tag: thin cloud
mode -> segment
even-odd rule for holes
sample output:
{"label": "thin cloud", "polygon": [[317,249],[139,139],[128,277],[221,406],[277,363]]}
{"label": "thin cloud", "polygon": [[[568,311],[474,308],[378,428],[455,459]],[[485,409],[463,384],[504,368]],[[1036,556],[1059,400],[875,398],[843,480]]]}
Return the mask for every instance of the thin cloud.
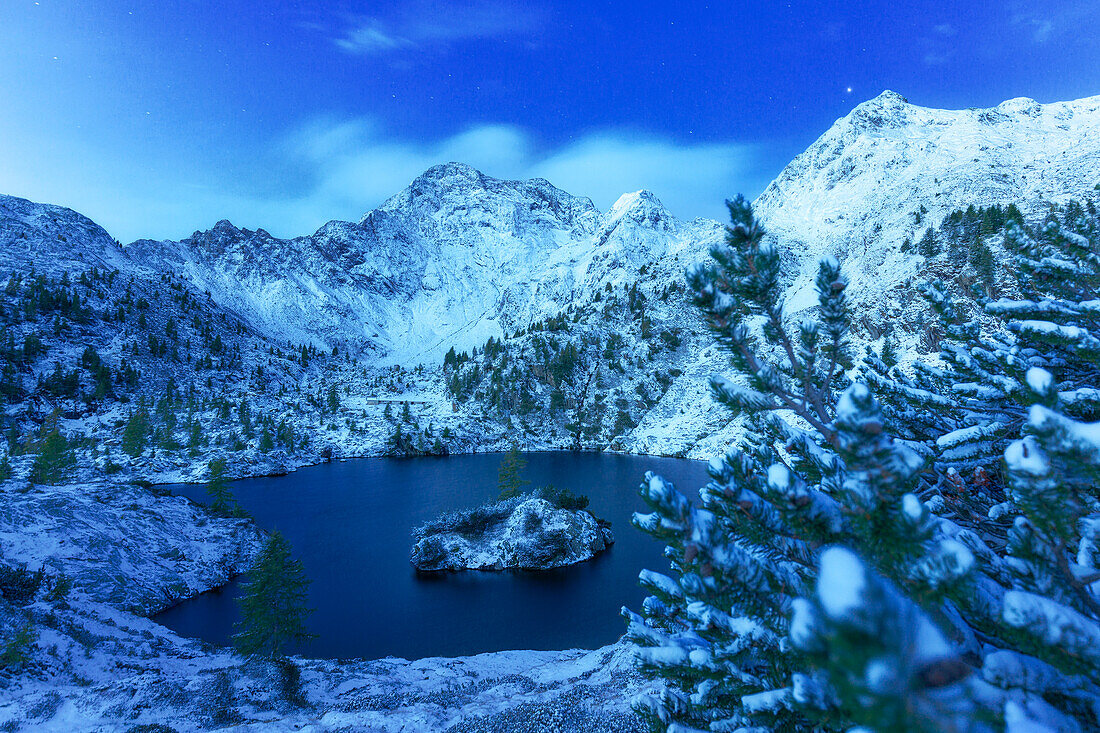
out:
{"label": "thin cloud", "polygon": [[1046,44],[1050,39],[1054,33],[1056,28],[1054,19],[1047,17],[1039,17],[1033,14],[1028,13],[1015,15],[1012,20],[1013,25],[1019,26],[1025,28],[1030,36],[1031,41],[1039,45]]}
{"label": "thin cloud", "polygon": [[509,179],[544,178],[572,194],[590,197],[599,208],[607,210],[621,194],[646,188],[654,192],[674,214],[687,218],[697,216],[724,217],[724,200],[739,192],[755,195],[769,182],[759,171],[759,147],[735,142],[692,144],[630,130],[605,130],[592,133],[566,145],[550,148],[539,146],[530,133],[512,125],[482,125],[434,142],[399,141],[381,133],[370,121],[314,121],[290,137],[300,163],[313,171],[298,200],[284,203],[283,211],[319,224],[331,218],[355,219],[399,190],[432,165],[452,161],[465,162],[491,176]]}
{"label": "thin cloud", "polygon": [[955,57],[954,39],[958,32],[957,28],[950,23],[942,23],[932,26],[931,32],[918,38],[917,43],[922,52],[922,61],[925,66],[933,67],[947,65]]}
{"label": "thin cloud", "polygon": [[931,51],[924,54],[922,58],[923,63],[927,66],[941,66],[947,64],[951,59],[954,54],[950,51]]}
{"label": "thin cloud", "polygon": [[500,39],[526,35],[536,30],[541,22],[541,15],[530,7],[509,5],[498,0],[484,0],[448,7],[430,6],[423,3],[412,3],[405,6],[399,15],[392,17],[362,17],[350,18],[340,34],[333,39],[336,46],[346,53],[365,56],[374,56],[471,40]]}
{"label": "thin cloud", "polygon": [[1069,0],[1068,2],[1052,3],[1044,6],[1041,12],[1034,10],[1032,5],[1016,4],[1011,19],[1012,24],[1025,30],[1033,43],[1040,45],[1046,44],[1056,37],[1064,35],[1068,32],[1075,32],[1081,28],[1091,27],[1100,15],[1100,5],[1094,0]]}
{"label": "thin cloud", "polygon": [[413,47],[417,44],[410,39],[392,33],[385,30],[375,21],[371,20],[368,24],[348,29],[345,36],[334,39],[335,44],[341,49],[349,53],[365,55],[379,54],[400,49]]}
{"label": "thin cloud", "polygon": [[[757,195],[769,181],[774,161],[763,162],[768,151],[761,146],[730,142],[689,143],[634,130],[608,129],[593,132],[563,145],[545,146],[526,128],[501,124],[478,125],[447,137],[424,141],[400,137],[371,118],[318,118],[297,128],[270,146],[261,163],[278,181],[261,190],[228,173],[194,171],[137,179],[117,161],[84,150],[92,174],[52,177],[42,170],[0,165],[0,191],[19,192],[32,199],[70,206],[95,220],[123,243],[142,237],[181,239],[224,218],[249,229],[262,228],[279,237],[307,235],[332,219],[355,221],[409,184],[417,176],[434,165],[454,161],[467,163],[493,177],[519,180],[541,177],[571,194],[590,197],[600,210],[607,210],[621,194],[645,188],[654,192],[674,215],[683,218],[702,216],[726,220],[724,200],[738,193]],[[63,158],[83,157],[68,149]]]}

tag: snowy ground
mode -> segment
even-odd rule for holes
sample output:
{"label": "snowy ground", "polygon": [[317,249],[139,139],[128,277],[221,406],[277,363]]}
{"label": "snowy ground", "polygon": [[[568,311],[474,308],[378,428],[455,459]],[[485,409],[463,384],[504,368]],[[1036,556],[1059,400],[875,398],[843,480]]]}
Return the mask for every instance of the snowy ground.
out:
{"label": "snowy ground", "polygon": [[[629,698],[645,685],[633,669],[629,650],[620,644],[593,651],[508,651],[454,659],[352,661],[294,660],[300,672],[300,687],[288,689],[277,665],[266,661],[245,660],[196,641],[183,639],[153,622],[102,604],[80,599],[61,610],[38,603],[26,610],[40,628],[33,670],[16,678],[0,678],[0,729],[8,731],[127,731],[158,723],[182,732],[229,727],[238,730],[389,731],[642,731],[642,727],[629,708]],[[0,619],[8,621],[13,609],[0,600]]]}

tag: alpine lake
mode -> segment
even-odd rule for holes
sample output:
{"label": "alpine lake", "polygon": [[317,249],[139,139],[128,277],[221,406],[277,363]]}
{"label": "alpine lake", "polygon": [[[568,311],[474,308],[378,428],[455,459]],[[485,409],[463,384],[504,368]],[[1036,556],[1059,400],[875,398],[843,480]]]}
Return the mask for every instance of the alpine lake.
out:
{"label": "alpine lake", "polygon": [[[630,524],[632,513],[649,511],[637,491],[647,471],[658,473],[691,497],[708,480],[705,461],[600,453],[549,452],[524,454],[529,489],[548,484],[590,497],[589,511],[611,522],[616,544],[586,563],[544,571],[468,571],[456,573],[418,573],[409,562],[413,528],[445,512],[468,508],[496,499],[500,453],[434,458],[367,458],[333,462],[299,469],[286,476],[245,479],[230,483],[235,498],[263,529],[281,531],[290,542],[309,579],[309,629],[317,638],[289,651],[313,657],[356,658],[462,656],[499,650],[596,648],[616,641],[626,629],[619,609],[625,605],[637,612],[645,595],[636,579],[643,568],[668,571],[662,545]],[[242,578],[188,600],[153,617],[179,634],[222,645],[229,644],[239,615],[237,601],[242,591]],[[202,504],[209,501],[204,485],[174,485],[167,488]]]}

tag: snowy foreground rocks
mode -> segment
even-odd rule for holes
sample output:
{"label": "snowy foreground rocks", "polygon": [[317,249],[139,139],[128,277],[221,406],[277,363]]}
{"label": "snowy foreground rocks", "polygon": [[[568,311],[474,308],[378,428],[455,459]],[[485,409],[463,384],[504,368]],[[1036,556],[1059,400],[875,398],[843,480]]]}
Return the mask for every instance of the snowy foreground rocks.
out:
{"label": "snowy foreground rocks", "polygon": [[[629,707],[631,697],[650,688],[633,668],[631,650],[623,643],[592,651],[506,651],[461,658],[354,660],[293,660],[300,676],[295,684],[286,667],[264,660],[248,660],[177,635],[154,622],[101,604],[78,602],[64,609],[48,609],[42,602],[20,611],[34,617],[39,633],[32,670],[8,679],[0,673],[0,730],[69,733],[149,731],[187,733],[201,730],[268,731],[474,732],[555,731],[562,733],[642,733],[647,729]],[[0,626],[6,626],[12,608],[0,598]]]}
{"label": "snowy foreground rocks", "polygon": [[189,597],[218,586],[247,570],[262,540],[262,532],[249,520],[214,517],[183,497],[157,495],[142,487],[103,481],[55,486],[33,485],[11,479],[0,483],[0,557],[6,565],[26,565],[33,570],[43,569],[49,578],[63,574],[72,580],[74,592],[103,603],[141,615],[150,615]]}
{"label": "snowy foreground rocks", "polygon": [[481,570],[523,569],[540,570],[566,566],[589,560],[609,547],[614,541],[610,528],[587,511],[558,508],[543,498],[521,497],[445,516],[420,528],[410,560],[418,570],[433,571],[474,569]]}

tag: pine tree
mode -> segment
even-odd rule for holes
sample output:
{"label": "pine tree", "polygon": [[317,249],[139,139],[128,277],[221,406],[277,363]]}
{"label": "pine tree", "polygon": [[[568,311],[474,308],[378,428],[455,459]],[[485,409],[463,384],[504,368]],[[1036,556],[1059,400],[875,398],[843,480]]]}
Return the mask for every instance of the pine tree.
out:
{"label": "pine tree", "polygon": [[974,268],[980,280],[987,289],[993,287],[995,280],[995,261],[992,249],[984,239],[978,238],[975,243],[970,256],[970,263]]}
{"label": "pine tree", "polygon": [[28,621],[20,626],[6,642],[0,652],[0,669],[16,673],[21,672],[27,665],[30,660],[31,647],[35,644],[38,635],[32,624]]}
{"label": "pine tree", "polygon": [[258,450],[264,453],[269,452],[274,449],[274,439],[268,426],[264,424],[258,445]]}
{"label": "pine tree", "polygon": [[883,343],[879,357],[887,369],[891,368],[897,364],[897,359],[895,339],[892,330],[888,330],[883,338]]}
{"label": "pine tree", "polygon": [[133,458],[140,456],[145,450],[147,443],[147,436],[150,430],[149,416],[144,408],[140,407],[131,414],[124,429],[121,444],[122,450]]}
{"label": "pine tree", "polygon": [[531,482],[522,478],[522,473],[526,465],[526,461],[520,452],[517,444],[513,444],[509,451],[503,457],[498,469],[498,477],[499,499],[506,499],[516,497],[521,493],[524,486]]}
{"label": "pine tree", "polygon": [[42,442],[40,451],[33,462],[30,474],[30,479],[33,483],[42,484],[55,484],[62,480],[70,468],[77,463],[67,440],[57,427],[53,427]]}
{"label": "pine tree", "polygon": [[[1100,622],[1100,499],[1100,421],[1100,370],[1100,328],[1095,297],[1100,280],[1100,218],[1092,201],[1064,206],[1037,227],[1026,226],[1014,206],[1004,210],[1005,242],[1021,299],[972,302],[943,283],[926,283],[926,296],[943,317],[947,332],[942,362],[903,372],[871,354],[860,371],[890,403],[882,407],[861,383],[845,386],[845,377],[813,378],[817,327],[803,324],[797,352],[771,296],[773,262],[747,207],[730,206],[733,219],[727,250],[714,254],[719,267],[695,273],[692,283],[721,343],[731,348],[739,377],[713,380],[715,397],[738,412],[754,415],[743,447],[710,464],[713,481],[701,493],[701,508],[652,475],[642,491],[653,512],[635,523],[667,543],[674,576],[643,572],[642,583],[652,593],[639,616],[627,612],[641,667],[665,680],[661,694],[640,706],[660,725],[671,729],[758,730],[994,731],[1097,730]],[[987,223],[978,210],[948,217],[969,238]],[[745,317],[763,321],[762,339],[742,338]],[[816,401],[825,405],[827,418],[814,423]],[[985,311],[982,319],[962,315],[976,306]],[[803,419],[801,424],[781,419],[787,411]]]}
{"label": "pine tree", "polygon": [[[654,724],[673,730],[843,730],[859,724],[886,730],[938,731],[945,720],[965,719],[974,712],[970,668],[961,663],[960,644],[970,637],[955,608],[969,594],[974,552],[943,529],[943,525],[916,496],[924,465],[919,455],[884,432],[884,417],[870,390],[845,376],[848,319],[844,280],[836,261],[822,261],[817,282],[819,316],[790,332],[783,316],[779,289],[780,259],[743,198],[731,203],[726,245],[711,252],[716,265],[696,268],[688,278],[718,340],[730,353],[737,377],[712,379],[713,396],[752,427],[741,447],[710,463],[711,483],[701,491],[699,508],[657,476],[648,475],[641,493],[654,512],[635,516],[635,525],[666,543],[674,577],[644,571],[641,584],[651,593],[639,615],[625,610],[641,669],[664,680],[662,692],[638,705]],[[830,569],[822,549],[831,546],[855,558],[866,580],[854,601],[874,624],[841,629],[834,615],[813,616],[813,589],[829,591],[817,574]],[[916,618],[928,623],[927,637],[949,639],[930,657],[897,634],[877,640],[880,654],[850,654],[848,647],[890,629],[907,629]],[[763,321],[760,339],[748,326]]]}
{"label": "pine tree", "polygon": [[387,438],[386,445],[386,454],[393,456],[402,456],[409,455],[411,450],[411,443],[410,436],[405,433],[402,428],[402,423],[395,423],[393,433]]}
{"label": "pine tree", "polygon": [[237,505],[229,488],[227,480],[227,466],[225,458],[215,458],[208,463],[209,477],[206,486],[207,492],[211,499],[211,510],[218,514],[225,515],[232,514]]}
{"label": "pine tree", "polygon": [[935,234],[932,227],[929,227],[917,244],[917,252],[922,256],[928,258],[934,257],[940,253],[941,249],[939,244],[936,239]]}
{"label": "pine tree", "polygon": [[1094,365],[1100,356],[1100,332],[1091,303],[1100,284],[1100,217],[1092,200],[1083,204],[1072,202],[1034,227],[1025,223],[1016,206],[1008,206],[1004,214],[1004,246],[1013,259],[1006,272],[1014,278],[1019,299],[973,300],[938,280],[922,284],[924,295],[940,316],[945,335],[938,365],[915,362],[910,374],[892,370],[882,362],[870,358],[864,375],[889,409],[890,428],[934,457],[935,491],[952,503],[958,519],[971,528],[989,524],[988,512],[1007,519],[1002,471],[1002,455],[1027,419],[1028,406],[1036,397],[1025,376],[1032,366],[1055,369],[1066,409],[1074,418],[1100,419],[1100,385]]}
{"label": "pine tree", "polygon": [[234,646],[241,655],[260,655],[278,659],[287,645],[303,642],[315,637],[306,628],[306,620],[312,611],[306,607],[307,589],[309,584],[300,561],[292,558],[290,545],[281,533],[275,531],[269,537],[248,573],[248,580],[243,589],[244,594],[239,601],[242,617],[236,628],[240,629],[233,637]]}

